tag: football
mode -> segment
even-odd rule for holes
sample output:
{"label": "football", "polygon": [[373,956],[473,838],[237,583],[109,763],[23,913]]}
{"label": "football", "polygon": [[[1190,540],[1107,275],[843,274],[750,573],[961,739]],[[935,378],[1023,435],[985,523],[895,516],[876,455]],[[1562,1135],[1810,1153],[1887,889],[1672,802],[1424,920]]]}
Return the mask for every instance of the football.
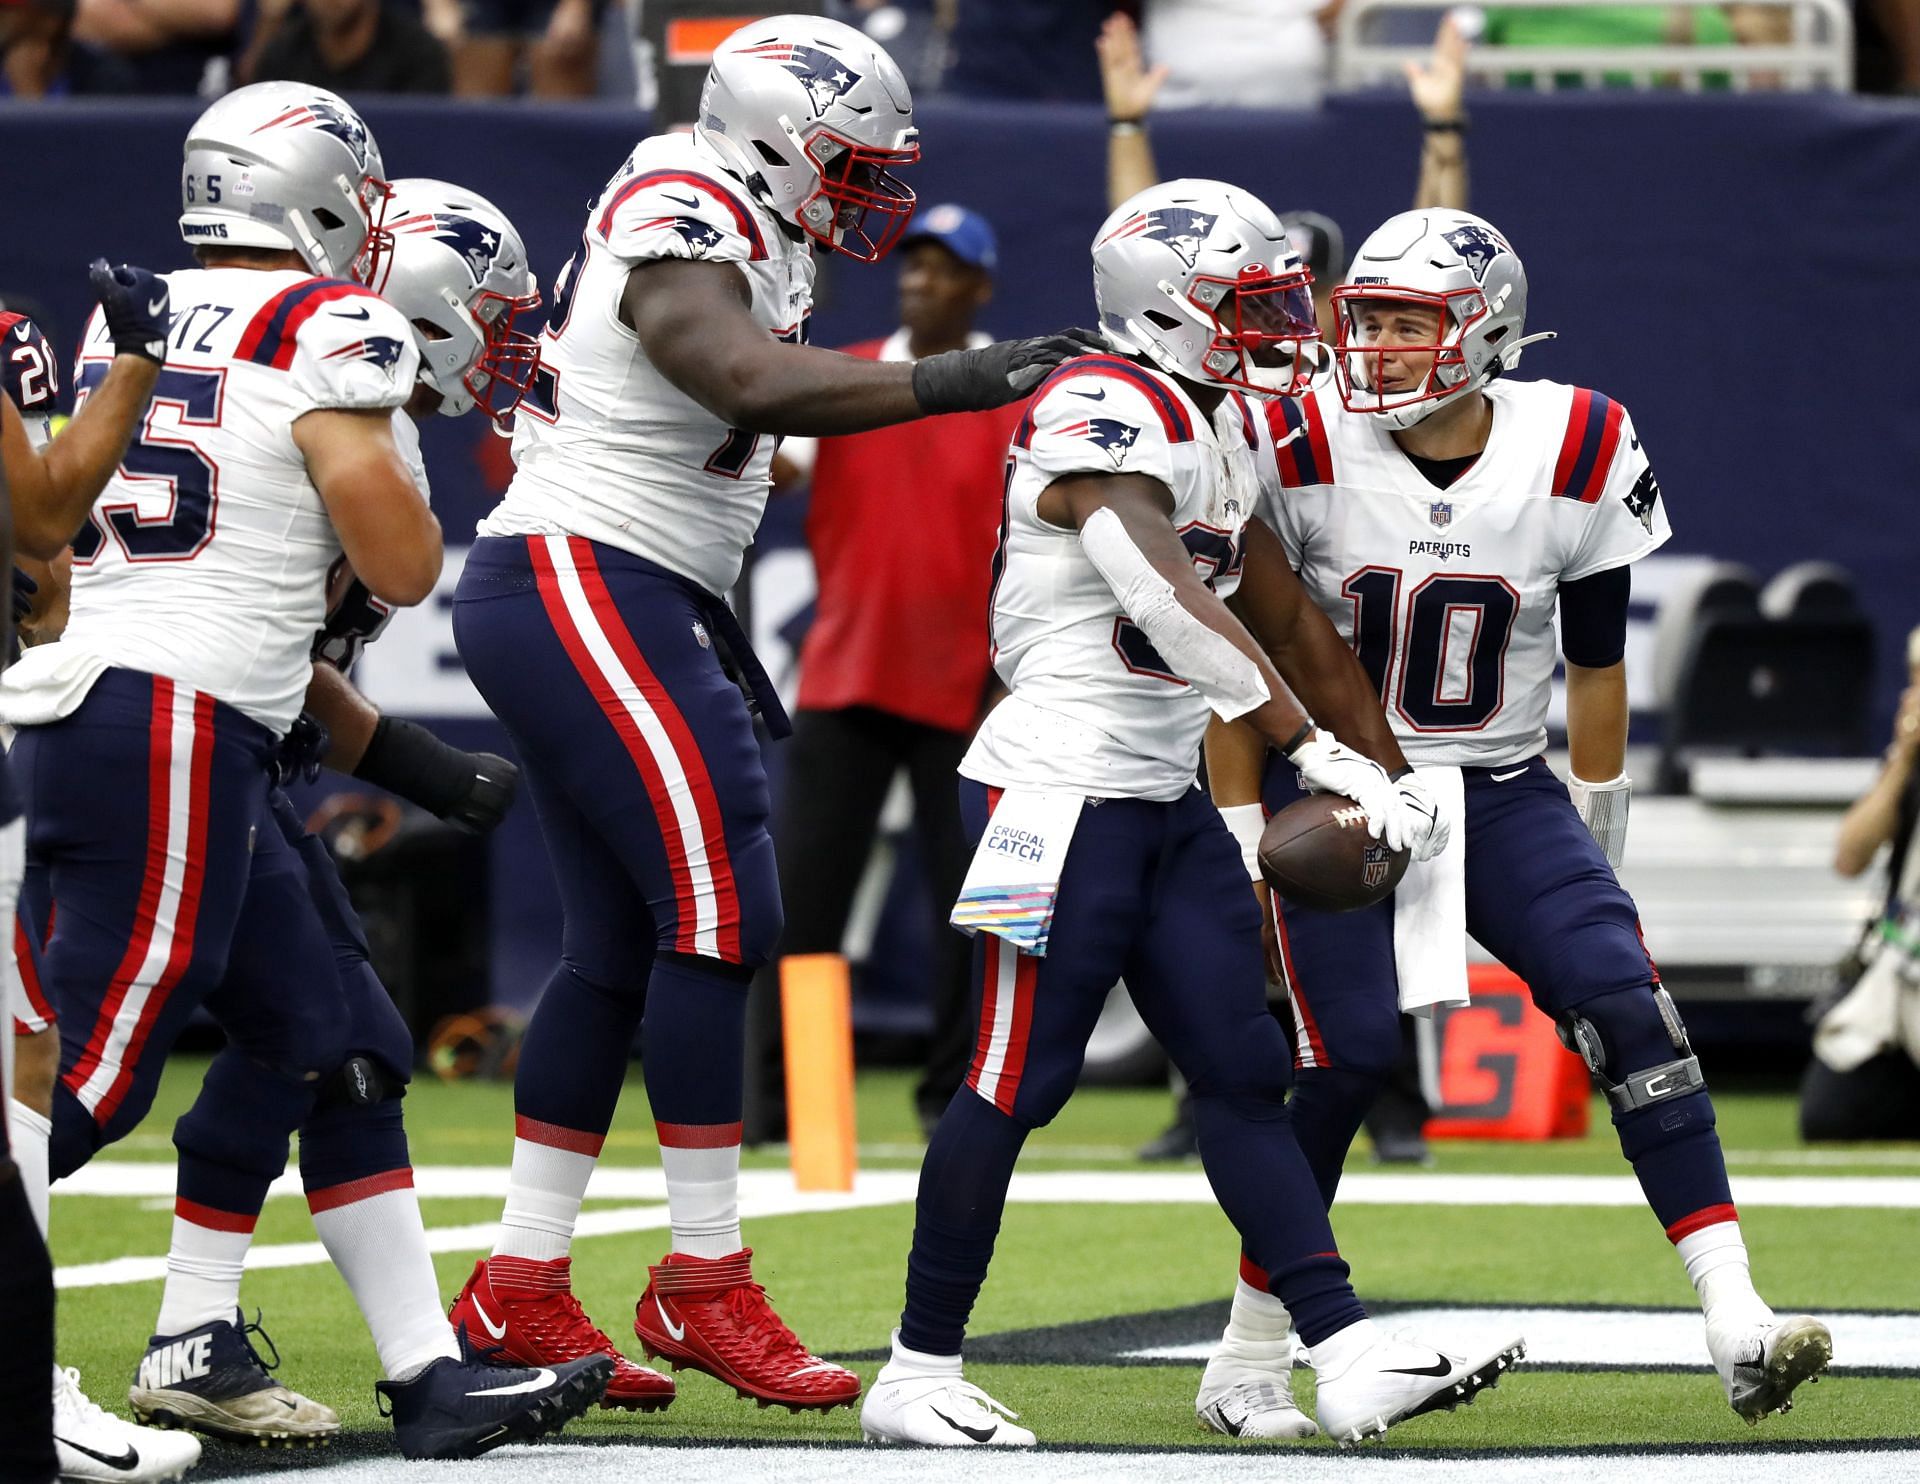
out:
{"label": "football", "polygon": [[1393,851],[1368,835],[1365,812],[1349,798],[1334,794],[1314,794],[1288,805],[1268,820],[1259,844],[1259,862],[1266,881],[1289,902],[1319,911],[1344,912],[1371,906],[1391,894],[1404,875],[1410,860],[1410,850]]}

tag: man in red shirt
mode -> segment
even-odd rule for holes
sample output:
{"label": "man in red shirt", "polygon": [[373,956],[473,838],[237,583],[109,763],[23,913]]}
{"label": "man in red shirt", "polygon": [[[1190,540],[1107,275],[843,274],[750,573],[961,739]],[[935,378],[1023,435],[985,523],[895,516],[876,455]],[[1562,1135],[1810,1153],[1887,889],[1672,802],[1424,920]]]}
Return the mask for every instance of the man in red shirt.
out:
{"label": "man in red shirt", "polygon": [[[936,922],[926,976],[934,1010],[933,1040],[915,1102],[924,1126],[931,1127],[962,1080],[969,1050],[969,944],[946,920],[967,868],[955,770],[982,715],[991,677],[987,617],[1005,459],[1020,405],[993,411],[945,416],[849,436],[785,441],[775,472],[781,483],[812,476],[807,532],[819,582],[816,617],[801,649],[799,693],[775,838],[786,919],[781,954],[837,952],[894,776],[906,769]],[[920,213],[899,250],[899,328],[887,338],[846,347],[850,354],[886,361],[909,361],[990,341],[973,326],[991,297],[997,245],[988,221],[963,207],[942,204]],[[772,1143],[785,1135],[776,958],[754,986],[755,1052],[749,1078],[747,1141]]]}

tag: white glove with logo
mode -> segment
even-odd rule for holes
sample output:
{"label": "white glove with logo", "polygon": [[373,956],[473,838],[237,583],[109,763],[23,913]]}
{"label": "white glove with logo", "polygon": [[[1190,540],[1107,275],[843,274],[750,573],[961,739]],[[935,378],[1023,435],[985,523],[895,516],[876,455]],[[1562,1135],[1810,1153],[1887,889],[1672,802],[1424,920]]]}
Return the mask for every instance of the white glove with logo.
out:
{"label": "white glove with logo", "polygon": [[1610,866],[1617,870],[1623,860],[1632,783],[1630,777],[1623,772],[1614,779],[1601,783],[1588,782],[1570,774],[1567,783],[1571,799],[1586,826],[1599,844]]}
{"label": "white glove with logo", "polygon": [[1396,851],[1408,846],[1415,831],[1404,797],[1381,765],[1344,746],[1328,731],[1320,727],[1311,739],[1295,748],[1288,756],[1311,791],[1333,793],[1350,798],[1366,812],[1369,835]]}
{"label": "white glove with logo", "polygon": [[1395,780],[1395,786],[1409,817],[1412,860],[1418,862],[1430,860],[1443,852],[1450,838],[1451,822],[1442,811],[1438,801],[1418,772],[1409,770]]}

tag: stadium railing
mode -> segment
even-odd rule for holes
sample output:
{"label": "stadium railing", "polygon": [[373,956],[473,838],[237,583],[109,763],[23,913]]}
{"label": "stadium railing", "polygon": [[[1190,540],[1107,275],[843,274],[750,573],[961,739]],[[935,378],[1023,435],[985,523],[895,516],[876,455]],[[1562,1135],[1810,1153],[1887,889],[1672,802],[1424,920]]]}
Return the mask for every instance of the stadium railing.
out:
{"label": "stadium railing", "polygon": [[[1790,35],[1782,44],[1705,44],[1541,46],[1476,42],[1472,59],[1473,74],[1496,86],[1506,82],[1552,91],[1560,76],[1572,74],[1594,88],[1613,78],[1624,78],[1636,89],[1670,87],[1697,92],[1723,78],[1732,90],[1767,89],[1852,91],[1854,18],[1845,0],[1786,0],[1777,8],[1789,10]],[[1425,62],[1434,26],[1424,19],[1455,8],[1454,0],[1350,0],[1340,13],[1334,46],[1333,83],[1337,90],[1354,90],[1399,83],[1405,62]],[[1488,12],[1591,9],[1593,0],[1481,0],[1480,8]],[[1701,11],[1721,8],[1721,0],[1671,0],[1648,9]]]}

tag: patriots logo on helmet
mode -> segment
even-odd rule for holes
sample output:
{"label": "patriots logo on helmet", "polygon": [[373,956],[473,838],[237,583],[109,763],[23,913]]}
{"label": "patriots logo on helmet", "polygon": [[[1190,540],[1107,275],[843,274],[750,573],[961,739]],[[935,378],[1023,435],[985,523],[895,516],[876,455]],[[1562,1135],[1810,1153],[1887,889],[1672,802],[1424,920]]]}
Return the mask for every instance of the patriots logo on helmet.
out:
{"label": "patriots logo on helmet", "polygon": [[1117,469],[1122,465],[1128,452],[1139,437],[1140,428],[1115,419],[1093,418],[1070,425],[1060,430],[1061,436],[1082,438],[1092,442],[1108,453]]}
{"label": "patriots logo on helmet", "polygon": [[1136,236],[1162,242],[1178,255],[1186,267],[1193,268],[1199,251],[1218,218],[1217,214],[1186,207],[1170,206],[1137,213],[1113,231],[1106,240],[1111,241]]}
{"label": "patriots logo on helmet", "polygon": [[337,349],[324,356],[325,360],[365,360],[381,370],[390,371],[397,365],[402,353],[402,343],[398,338],[383,336],[369,336]]}
{"label": "patriots logo on helmet", "polygon": [[829,53],[811,46],[776,42],[745,49],[743,55],[759,57],[779,63],[799,80],[807,91],[815,113],[822,113],[861,80],[862,74],[854,71]]}
{"label": "patriots logo on helmet", "polygon": [[642,230],[664,227],[676,233],[686,242],[691,257],[698,260],[722,242],[723,236],[719,230],[707,223],[687,217],[668,216],[652,219],[642,225]]}
{"label": "patriots logo on helmet", "polygon": [[1450,502],[1431,502],[1429,508],[1430,523],[1437,530],[1444,530],[1449,527],[1453,516],[1453,508]]}
{"label": "patriots logo on helmet", "polygon": [[314,127],[341,140],[353,155],[357,166],[363,173],[368,167],[370,155],[368,130],[356,116],[325,102],[317,101],[286,110],[251,132],[256,134],[279,128]]}
{"label": "patriots logo on helmet", "polygon": [[1487,269],[1495,258],[1502,253],[1511,251],[1508,245],[1490,229],[1478,224],[1467,224],[1444,234],[1444,239],[1461,257],[1478,282],[1483,282]]}
{"label": "patriots logo on helmet", "polygon": [[395,233],[426,235],[447,243],[464,262],[476,287],[482,283],[495,266],[502,249],[501,235],[473,217],[455,213],[419,213],[392,223],[391,230]]}

